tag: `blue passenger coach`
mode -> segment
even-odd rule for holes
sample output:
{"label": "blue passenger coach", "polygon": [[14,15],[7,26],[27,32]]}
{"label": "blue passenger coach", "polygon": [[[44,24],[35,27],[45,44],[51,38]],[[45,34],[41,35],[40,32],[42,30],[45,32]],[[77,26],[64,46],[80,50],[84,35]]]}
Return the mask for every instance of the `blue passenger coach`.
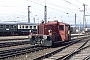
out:
{"label": "blue passenger coach", "polygon": [[37,25],[37,23],[33,23],[21,22],[0,22],[0,35],[28,35],[30,30],[32,30],[34,34],[35,32],[36,34],[37,28],[38,23]]}

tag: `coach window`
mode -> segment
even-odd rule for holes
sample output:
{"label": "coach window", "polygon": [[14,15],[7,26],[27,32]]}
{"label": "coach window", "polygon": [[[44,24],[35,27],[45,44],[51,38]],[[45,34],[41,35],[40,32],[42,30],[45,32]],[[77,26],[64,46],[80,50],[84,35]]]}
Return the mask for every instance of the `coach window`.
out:
{"label": "coach window", "polygon": [[4,25],[0,25],[0,28],[4,28]]}
{"label": "coach window", "polygon": [[32,26],[30,26],[30,29],[32,29]]}
{"label": "coach window", "polygon": [[64,25],[60,25],[59,28],[60,30],[64,30]]}
{"label": "coach window", "polygon": [[28,26],[25,27],[28,28]]}
{"label": "coach window", "polygon": [[21,29],[21,24],[20,27]]}
{"label": "coach window", "polygon": [[24,25],[21,27],[24,28]]}
{"label": "coach window", "polygon": [[16,25],[13,27],[16,28]]}
{"label": "coach window", "polygon": [[34,29],[36,29],[36,26],[34,26]]}
{"label": "coach window", "polygon": [[6,25],[6,28],[9,28],[9,25]]}
{"label": "coach window", "polygon": [[11,28],[14,28],[14,25],[11,25]]}

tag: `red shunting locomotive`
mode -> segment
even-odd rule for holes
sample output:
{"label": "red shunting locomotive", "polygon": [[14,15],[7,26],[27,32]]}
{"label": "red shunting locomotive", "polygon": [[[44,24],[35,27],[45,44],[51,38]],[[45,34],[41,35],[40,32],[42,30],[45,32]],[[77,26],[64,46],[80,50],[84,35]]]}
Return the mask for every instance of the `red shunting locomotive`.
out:
{"label": "red shunting locomotive", "polygon": [[70,25],[62,22],[54,21],[50,21],[52,22],[47,22],[45,25],[43,21],[42,23],[38,25],[37,30],[37,34],[33,34],[31,30],[30,33],[29,37],[30,39],[30,44],[33,45],[46,46],[51,46],[55,43],[63,42],[66,41],[71,40],[70,26]]}

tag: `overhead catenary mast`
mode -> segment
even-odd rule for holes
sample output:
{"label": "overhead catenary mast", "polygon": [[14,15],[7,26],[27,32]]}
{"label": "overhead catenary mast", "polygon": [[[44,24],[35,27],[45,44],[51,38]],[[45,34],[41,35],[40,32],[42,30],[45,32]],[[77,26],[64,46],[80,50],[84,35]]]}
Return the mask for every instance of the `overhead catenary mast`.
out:
{"label": "overhead catenary mast", "polygon": [[28,6],[28,23],[30,23],[30,6]]}
{"label": "overhead catenary mast", "polygon": [[46,0],[45,1],[44,12],[44,22],[47,23],[47,11]]}
{"label": "overhead catenary mast", "polygon": [[86,17],[85,10],[85,6],[88,6],[83,3],[84,9],[83,13],[84,11],[83,18],[83,29],[86,28],[86,20],[85,15]]}
{"label": "overhead catenary mast", "polygon": [[84,30],[84,25],[85,21],[84,23],[85,19],[85,4],[83,4],[84,8],[83,20],[83,28]]}
{"label": "overhead catenary mast", "polygon": [[75,15],[75,33],[76,31],[76,13]]}

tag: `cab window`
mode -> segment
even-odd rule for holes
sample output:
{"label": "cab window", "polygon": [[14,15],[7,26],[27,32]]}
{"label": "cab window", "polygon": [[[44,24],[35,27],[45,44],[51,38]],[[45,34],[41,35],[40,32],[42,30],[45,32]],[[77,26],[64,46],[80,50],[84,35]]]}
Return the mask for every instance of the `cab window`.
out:
{"label": "cab window", "polygon": [[64,25],[60,25],[59,28],[59,30],[64,30]]}

